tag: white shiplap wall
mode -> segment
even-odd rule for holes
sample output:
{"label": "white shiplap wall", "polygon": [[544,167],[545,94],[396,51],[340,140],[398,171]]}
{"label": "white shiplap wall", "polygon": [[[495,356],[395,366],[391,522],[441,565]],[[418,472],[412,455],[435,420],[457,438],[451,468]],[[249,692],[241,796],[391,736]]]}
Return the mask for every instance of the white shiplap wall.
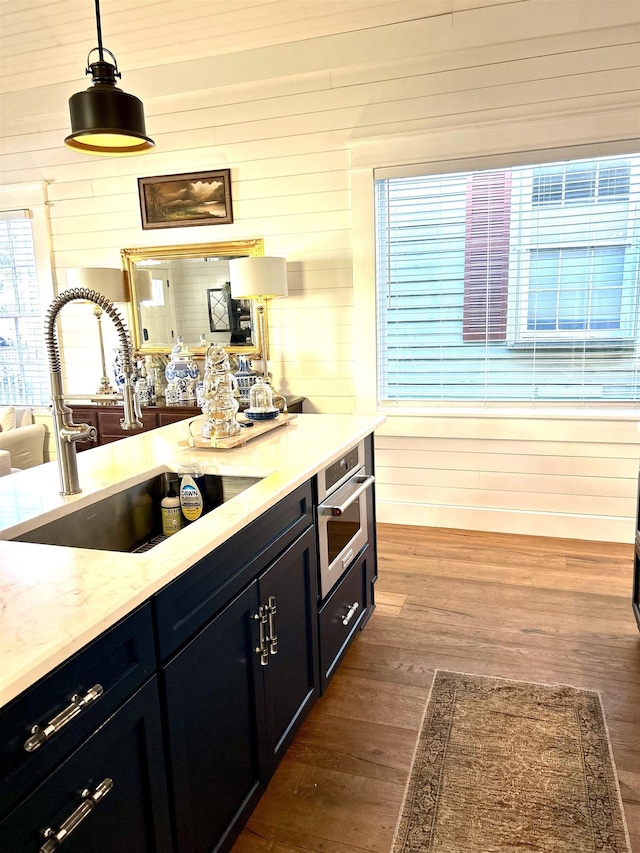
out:
{"label": "white shiplap wall", "polygon": [[500,531],[608,541],[632,541],[638,479],[638,432],[635,419],[613,419],[594,414],[577,417],[553,415],[521,418],[516,424],[512,418],[488,413],[484,416],[447,415],[389,419],[377,441],[378,495],[383,507],[383,517],[389,522]]}
{"label": "white shiplap wall", "polygon": [[[640,9],[635,0],[525,0],[503,3],[456,0],[395,3],[358,2],[339,24],[335,4],[305,1],[310,20],[324,8],[335,27],[278,35],[262,23],[262,41],[236,37],[235,52],[221,53],[213,35],[210,53],[199,39],[195,52],[176,53],[165,25],[162,43],[151,57],[145,41],[110,43],[124,72],[122,87],[144,98],[148,129],[158,145],[154,153],[138,158],[95,158],[74,154],[61,144],[68,130],[66,98],[81,87],[68,73],[34,74],[24,56],[2,75],[2,183],[48,181],[55,280],[63,287],[67,266],[119,265],[120,247],[264,237],[266,253],[287,256],[290,296],[271,306],[272,367],[281,392],[307,396],[309,411],[349,412],[375,409],[375,341],[369,192],[373,167],[523,149],[534,139],[546,148],[638,137]],[[378,438],[379,520],[632,541],[639,442],[634,419],[599,414],[598,419],[518,416],[484,417],[422,413],[418,416],[392,414]],[[142,232],[138,209],[136,177],[229,167],[232,169],[234,225]],[[90,391],[100,371],[93,333],[75,305],[63,322],[64,352],[72,394]],[[159,4],[154,22],[160,28],[172,4]]]}

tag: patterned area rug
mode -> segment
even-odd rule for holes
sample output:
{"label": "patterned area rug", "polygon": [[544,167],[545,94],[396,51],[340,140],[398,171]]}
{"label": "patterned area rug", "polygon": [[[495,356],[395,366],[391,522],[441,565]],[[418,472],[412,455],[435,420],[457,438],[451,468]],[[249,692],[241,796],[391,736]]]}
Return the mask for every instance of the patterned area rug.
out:
{"label": "patterned area rug", "polygon": [[631,853],[600,694],[563,685],[544,685],[437,670],[426,712],[391,853],[604,853]]}

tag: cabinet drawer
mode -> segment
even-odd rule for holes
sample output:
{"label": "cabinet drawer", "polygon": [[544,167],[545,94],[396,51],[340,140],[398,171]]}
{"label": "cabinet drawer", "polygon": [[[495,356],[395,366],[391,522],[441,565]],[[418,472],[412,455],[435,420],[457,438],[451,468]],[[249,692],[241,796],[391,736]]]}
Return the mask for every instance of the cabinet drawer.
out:
{"label": "cabinet drawer", "polygon": [[158,427],[169,425],[189,418],[193,418],[202,415],[202,409],[198,408],[194,408],[190,409],[186,407],[182,407],[172,411],[163,410],[157,412],[157,423]]}
{"label": "cabinet drawer", "polygon": [[[58,767],[0,823],[0,849],[9,853],[37,853],[45,842],[43,831],[49,827],[56,833],[69,826],[70,817],[85,815],[64,838],[60,848],[65,853],[171,853],[171,842],[159,706],[156,682],[155,677],[136,693]],[[82,791],[93,793],[100,789],[104,794],[91,809],[83,805]],[[52,840],[51,850],[59,849]]]}
{"label": "cabinet drawer", "polygon": [[[146,604],[112,628],[7,705],[0,713],[0,814],[4,814],[7,809],[32,788],[61,760],[85,738],[153,673],[155,667],[154,648],[150,605]],[[86,697],[97,684],[104,692],[95,700],[88,699],[87,704],[32,751],[25,750],[25,744],[31,736],[31,726],[46,727],[57,716],[72,706],[72,696]]]}
{"label": "cabinet drawer", "polygon": [[308,482],[293,492],[159,592],[154,599],[159,656],[163,661],[191,637],[217,612],[313,523],[312,485]]}
{"label": "cabinet drawer", "polygon": [[367,544],[350,569],[323,605],[319,613],[320,655],[321,686],[323,690],[338,664],[355,632],[367,615],[367,563],[372,554]]}

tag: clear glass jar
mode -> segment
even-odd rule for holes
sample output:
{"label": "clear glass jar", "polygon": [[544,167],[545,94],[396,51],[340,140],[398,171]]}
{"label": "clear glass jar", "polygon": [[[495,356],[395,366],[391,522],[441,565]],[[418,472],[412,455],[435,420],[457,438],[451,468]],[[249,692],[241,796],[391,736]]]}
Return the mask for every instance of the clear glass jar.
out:
{"label": "clear glass jar", "polygon": [[265,382],[263,378],[259,377],[249,389],[249,407],[252,412],[269,412],[274,410],[272,388]]}

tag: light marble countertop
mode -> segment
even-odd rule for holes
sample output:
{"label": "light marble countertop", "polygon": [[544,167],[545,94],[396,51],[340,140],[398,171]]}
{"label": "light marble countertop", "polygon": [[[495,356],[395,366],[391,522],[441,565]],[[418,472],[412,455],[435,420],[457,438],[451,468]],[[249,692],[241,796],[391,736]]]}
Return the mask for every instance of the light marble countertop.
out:
{"label": "light marble countertop", "polygon": [[383,423],[385,418],[373,415],[299,415],[287,424],[231,450],[194,448],[180,445],[188,436],[185,421],[77,454],[81,494],[62,497],[57,461],[0,478],[0,537],[5,540],[64,515],[155,474],[197,461],[206,473],[263,477],[259,482],[145,553],[133,554],[6,541],[0,541],[0,708],[183,572]]}

